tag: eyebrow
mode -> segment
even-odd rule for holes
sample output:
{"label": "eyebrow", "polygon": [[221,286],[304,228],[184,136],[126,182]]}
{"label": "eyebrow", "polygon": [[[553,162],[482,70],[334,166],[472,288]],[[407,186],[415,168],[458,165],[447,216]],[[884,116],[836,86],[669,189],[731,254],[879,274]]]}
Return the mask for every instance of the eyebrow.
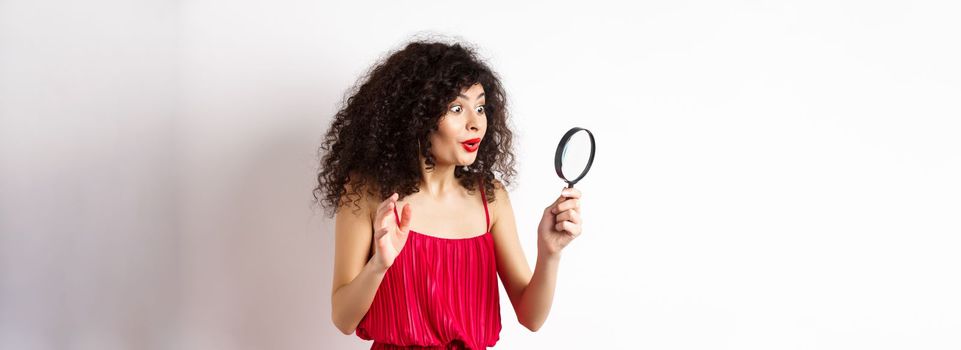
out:
{"label": "eyebrow", "polygon": [[[476,99],[480,99],[480,98],[485,96],[485,93],[480,93],[482,94],[478,95]],[[468,97],[462,94],[459,94],[459,97],[461,97],[465,99],[468,99]]]}

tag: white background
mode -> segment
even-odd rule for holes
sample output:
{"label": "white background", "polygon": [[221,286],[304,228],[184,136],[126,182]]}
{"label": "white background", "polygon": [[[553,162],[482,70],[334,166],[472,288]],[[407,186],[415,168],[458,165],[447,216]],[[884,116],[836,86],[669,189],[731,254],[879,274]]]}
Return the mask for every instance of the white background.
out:
{"label": "white background", "polygon": [[378,59],[418,35],[438,33],[475,43],[506,84],[517,134],[520,176],[511,193],[524,250],[533,266],[537,219],[563,186],[551,166],[556,140],[572,125],[592,129],[599,144],[594,167],[582,183],[585,233],[564,251],[553,310],[543,329],[533,334],[519,325],[503,291],[501,348],[792,349],[961,349],[961,160],[961,25],[957,3],[852,1],[738,2],[678,1],[638,4],[527,2],[391,2],[98,0],[68,3],[0,0],[0,349],[366,349],[369,343],[339,333],[329,320],[333,222],[310,204],[319,142],[345,92]]}

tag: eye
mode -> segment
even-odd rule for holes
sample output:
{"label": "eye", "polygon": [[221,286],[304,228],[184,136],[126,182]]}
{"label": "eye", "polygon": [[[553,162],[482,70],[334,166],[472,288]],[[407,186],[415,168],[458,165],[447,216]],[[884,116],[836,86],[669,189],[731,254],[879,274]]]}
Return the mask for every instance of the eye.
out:
{"label": "eye", "polygon": [[450,110],[455,113],[459,113],[461,110],[462,109],[460,105],[455,105],[451,107]]}
{"label": "eye", "polygon": [[484,114],[485,112],[485,107],[486,106],[482,105],[480,106],[479,106],[477,110],[478,112],[479,113]]}

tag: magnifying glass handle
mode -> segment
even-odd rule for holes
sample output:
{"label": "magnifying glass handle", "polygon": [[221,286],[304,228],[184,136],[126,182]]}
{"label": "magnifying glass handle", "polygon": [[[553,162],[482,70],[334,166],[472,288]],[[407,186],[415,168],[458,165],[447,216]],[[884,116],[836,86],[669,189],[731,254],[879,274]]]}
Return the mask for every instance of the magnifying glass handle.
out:
{"label": "magnifying glass handle", "polygon": [[574,184],[569,182],[567,188],[573,188],[573,186]]}

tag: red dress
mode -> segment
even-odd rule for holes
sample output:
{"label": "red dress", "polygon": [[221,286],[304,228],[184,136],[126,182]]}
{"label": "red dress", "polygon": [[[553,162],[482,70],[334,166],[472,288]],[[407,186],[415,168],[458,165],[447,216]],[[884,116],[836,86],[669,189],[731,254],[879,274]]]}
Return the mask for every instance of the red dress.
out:
{"label": "red dress", "polygon": [[[498,340],[501,327],[496,263],[486,196],[482,185],[481,188],[488,231],[481,235],[460,239],[436,237],[410,230],[404,247],[386,273],[367,313],[356,328],[356,334],[363,340],[374,340],[371,349],[484,349],[495,345]],[[399,225],[396,206],[394,212]]]}

